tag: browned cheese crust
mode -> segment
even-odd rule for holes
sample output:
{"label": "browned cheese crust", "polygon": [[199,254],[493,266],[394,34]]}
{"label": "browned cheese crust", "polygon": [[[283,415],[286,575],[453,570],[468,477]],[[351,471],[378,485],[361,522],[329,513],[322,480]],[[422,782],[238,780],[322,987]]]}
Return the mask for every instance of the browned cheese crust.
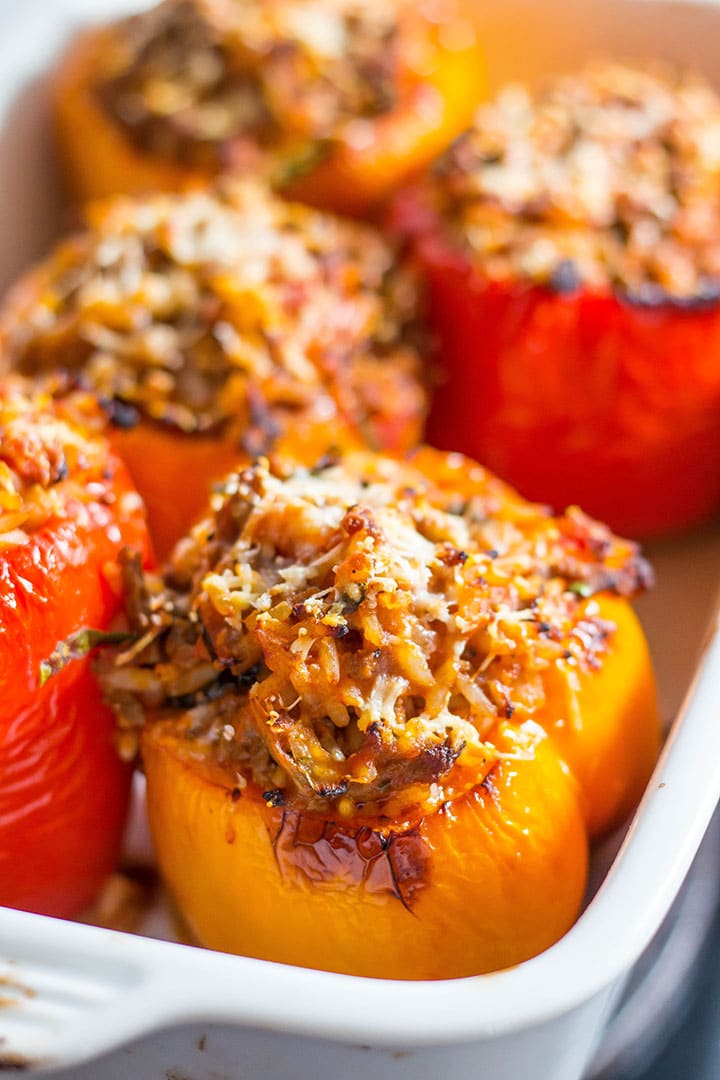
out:
{"label": "browned cheese crust", "polygon": [[227,181],[210,190],[137,199],[115,199],[90,208],[88,231],[66,242],[17,288],[0,320],[0,344],[7,364],[27,374],[66,372],[69,381],[96,393],[116,424],[131,426],[141,417],[188,432],[221,432],[250,454],[269,451],[277,434],[298,425],[349,425],[371,445],[382,444],[399,404],[419,436],[426,400],[420,356],[416,348],[418,296],[414,279],[396,266],[392,249],[375,230],[276,199],[256,183]]}
{"label": "browned cheese crust", "polygon": [[506,86],[492,102],[479,108],[473,129],[460,138],[437,164],[430,193],[452,237],[474,257],[490,278],[527,280],[570,292],[583,284],[601,291],[611,287],[639,302],[652,303],[667,296],[681,302],[715,301],[720,293],[720,98],[702,77],[661,67],[637,67],[597,62],[579,74],[559,77],[535,96],[520,86]]}

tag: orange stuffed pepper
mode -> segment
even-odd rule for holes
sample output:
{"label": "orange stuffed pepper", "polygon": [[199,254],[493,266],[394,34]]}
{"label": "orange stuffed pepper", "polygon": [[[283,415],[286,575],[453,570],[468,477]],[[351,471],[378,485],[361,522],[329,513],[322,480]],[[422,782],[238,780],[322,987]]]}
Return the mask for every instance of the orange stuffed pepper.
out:
{"label": "orange stuffed pepper", "polygon": [[[123,466],[102,440],[87,434],[86,399],[62,405],[14,381],[0,387],[0,675],[3,691],[0,707],[0,904],[58,916],[69,916],[88,904],[117,859],[129,793],[130,769],[115,750],[113,716],[103,701],[85,654],[99,640],[108,640],[108,629],[123,607],[117,555],[128,544],[143,563],[149,550],[142,504]],[[64,660],[75,656],[77,661],[45,681]]]}
{"label": "orange stuffed pepper", "polygon": [[56,83],[55,106],[60,152],[72,193],[80,200],[113,194],[177,188],[227,171],[260,173],[288,194],[322,208],[359,215],[367,213],[408,175],[436,155],[468,124],[484,88],[484,63],[472,25],[457,11],[456,0],[323,0],[311,3],[306,0],[167,0],[148,12],[81,36],[64,60]]}
{"label": "orange stuffed pepper", "polygon": [[308,463],[346,446],[371,445],[397,454],[417,444],[427,408],[421,361],[414,343],[417,336],[416,288],[412,277],[396,268],[393,250],[372,227],[339,220],[275,198],[253,182],[230,181],[206,192],[103,202],[89,209],[88,231],[66,242],[16,286],[0,316],[0,353],[6,365],[33,376],[42,375],[93,391],[105,409],[110,440],[126,462],[146,503],[156,552],[161,559],[206,507],[211,484],[238,463],[277,449]]}
{"label": "orange stuffed pepper", "polygon": [[140,644],[115,658],[105,653],[99,678],[128,738],[137,734],[147,777],[149,815],[160,868],[193,933],[207,946],[263,958],[360,975],[412,979],[465,976],[515,964],[543,950],[565,933],[578,914],[585,885],[589,842],[627,814],[648,779],[658,748],[658,724],[653,679],[644,638],[626,599],[649,581],[649,570],[634,547],[576,511],[558,519],[523,500],[468,459],[424,449],[406,463],[361,452],[311,470],[265,461],[229,476],[214,510],[177,549],[163,577],[143,575],[136,560],[125,561],[129,617]]}
{"label": "orange stuffed pepper", "polygon": [[684,528],[704,519],[720,504],[720,99],[700,78],[665,71],[596,64],[579,75],[559,79],[534,99],[522,88],[507,88],[477,114],[475,125],[436,164],[428,180],[399,197],[394,216],[428,282],[430,320],[437,335],[443,375],[429,422],[429,439],[437,445],[473,454],[526,494],[561,509],[576,501],[624,533],[647,536]]}

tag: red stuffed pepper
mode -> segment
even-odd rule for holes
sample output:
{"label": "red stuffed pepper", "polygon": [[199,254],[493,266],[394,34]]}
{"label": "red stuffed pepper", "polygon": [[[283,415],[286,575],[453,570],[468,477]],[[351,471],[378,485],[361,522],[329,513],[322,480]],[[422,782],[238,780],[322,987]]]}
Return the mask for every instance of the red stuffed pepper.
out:
{"label": "red stuffed pepper", "polygon": [[438,338],[443,375],[430,420],[430,440],[477,456],[530,497],[561,507],[576,502],[623,532],[645,536],[683,528],[708,516],[720,503],[720,100],[705,81],[687,74],[598,63],[577,76],[560,78],[534,100],[522,88],[507,88],[477,114],[475,124],[437,163],[428,181],[401,196],[395,215],[428,279],[431,320]]}
{"label": "red stuffed pepper", "polygon": [[[64,406],[13,381],[0,389],[0,678],[3,690],[0,706],[0,904],[58,916],[75,914],[89,902],[117,859],[128,800],[130,769],[117,753],[111,716],[102,699],[85,654],[106,632],[120,608],[117,559],[126,544],[147,557],[147,538],[143,507],[123,465],[110,453],[105,441],[85,435],[87,399],[79,396]],[[65,659],[80,657],[59,671]]]}

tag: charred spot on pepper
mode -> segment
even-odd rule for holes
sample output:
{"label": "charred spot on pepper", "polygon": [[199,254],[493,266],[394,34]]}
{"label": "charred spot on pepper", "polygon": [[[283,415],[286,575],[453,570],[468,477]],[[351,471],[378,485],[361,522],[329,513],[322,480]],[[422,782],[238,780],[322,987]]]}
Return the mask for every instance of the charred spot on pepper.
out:
{"label": "charred spot on pepper", "polygon": [[486,792],[496,806],[500,807],[500,795],[496,783],[498,767],[500,766],[497,763],[491,767],[479,786],[480,790]]}
{"label": "charred spot on pepper", "polygon": [[336,467],[342,458],[338,450],[330,450],[322,456],[310,470],[310,475],[318,476],[330,469]]}
{"label": "charred spot on pepper", "polygon": [[446,566],[451,568],[457,566],[463,565],[469,557],[467,552],[448,543],[443,546],[439,554],[440,561]]}
{"label": "charred spot on pepper", "polygon": [[280,435],[282,430],[269,404],[256,387],[248,385],[246,395],[249,413],[247,427],[240,438],[239,446],[249,457],[254,458],[268,453]]}
{"label": "charred spot on pepper", "polygon": [[[53,485],[57,484],[67,479],[69,475],[69,470],[67,460],[63,453],[60,459],[56,464],[50,483]],[[110,493],[107,493],[107,497],[110,498]]]}
{"label": "charred spot on pepper", "polygon": [[679,296],[667,290],[659,284],[652,282],[645,282],[633,290],[617,288],[616,292],[619,299],[630,307],[651,310],[661,310],[665,308],[682,313],[694,313],[713,310],[720,306],[720,278],[716,279],[700,279],[698,292],[688,296]]}
{"label": "charred spot on pepper", "polygon": [[116,397],[106,399],[100,399],[100,405],[112,425],[123,430],[131,430],[140,423],[140,413],[137,407],[131,403]]}
{"label": "charred spot on pepper", "polygon": [[393,832],[384,847],[396,896],[407,910],[412,914],[414,904],[423,888],[429,884],[431,865],[431,856],[427,846],[422,837],[420,829],[416,828],[403,832]]}
{"label": "charred spot on pepper", "polygon": [[283,809],[282,816],[273,840],[273,848],[277,865],[284,880],[290,884],[298,879],[312,884],[313,888],[343,891],[350,885],[358,886],[371,895],[391,895],[410,911],[422,890],[430,882],[431,854],[419,828],[389,834],[366,826],[355,826]]}
{"label": "charred spot on pepper", "polygon": [[548,280],[548,286],[552,292],[562,296],[570,296],[576,294],[582,286],[582,278],[576,263],[570,259],[561,259],[554,267]]}

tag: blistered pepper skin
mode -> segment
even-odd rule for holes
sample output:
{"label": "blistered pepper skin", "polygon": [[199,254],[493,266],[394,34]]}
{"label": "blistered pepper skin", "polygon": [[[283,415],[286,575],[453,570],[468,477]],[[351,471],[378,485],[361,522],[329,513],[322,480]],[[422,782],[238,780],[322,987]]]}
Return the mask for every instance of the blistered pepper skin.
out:
{"label": "blistered pepper skin", "polygon": [[[285,195],[321,209],[360,217],[367,216],[394,191],[407,176],[418,171],[470,123],[474,110],[486,91],[485,58],[475,33],[466,21],[460,19],[458,43],[442,44],[443,34],[436,28],[432,63],[422,77],[407,71],[397,107],[391,112],[374,120],[362,121],[362,139],[343,138],[316,167],[283,188]],[[95,91],[96,80],[103,71],[104,58],[113,45],[113,28],[89,31],[78,36],[64,58],[55,80],[54,107],[58,148],[69,192],[78,203],[118,193],[137,194],[161,190],[178,190],[207,183],[214,174],[138,149],[131,139],[106,115]],[[444,35],[447,43],[452,37],[451,28]]]}
{"label": "blistered pepper skin", "polygon": [[648,538],[685,529],[709,517],[720,504],[720,308],[641,307],[611,294],[594,294],[585,289],[563,294],[521,282],[490,281],[441,235],[437,223],[423,215],[414,193],[408,193],[395,211],[396,220],[413,235],[410,247],[427,283],[429,319],[438,344],[439,381],[428,424],[428,439],[438,447],[463,451],[481,460],[528,497],[560,509],[577,503],[622,534]]}
{"label": "blistered pepper skin", "polygon": [[266,959],[362,976],[404,979],[438,979],[476,974],[516,964],[549,946],[567,931],[579,912],[586,878],[588,843],[575,781],[548,739],[536,732],[533,753],[528,757],[525,737],[507,724],[498,736],[498,746],[518,758],[499,762],[483,783],[439,811],[400,827],[329,819],[268,806],[253,787],[234,790],[187,758],[171,730],[151,723],[143,735],[143,757],[148,783],[148,811],[160,868],[193,934],[206,946]]}
{"label": "blistered pepper skin", "polygon": [[103,702],[88,658],[74,662],[40,686],[40,666],[61,642],[83,627],[105,628],[123,608],[116,568],[119,551],[127,544],[149,554],[143,510],[122,463],[109,457],[110,480],[102,500],[86,502],[76,515],[71,508],[65,520],[50,520],[25,543],[4,547],[0,553],[0,680],[4,689],[0,710],[0,904],[61,917],[75,914],[88,904],[117,861],[129,795],[130,767],[119,758],[115,744],[113,716]]}

